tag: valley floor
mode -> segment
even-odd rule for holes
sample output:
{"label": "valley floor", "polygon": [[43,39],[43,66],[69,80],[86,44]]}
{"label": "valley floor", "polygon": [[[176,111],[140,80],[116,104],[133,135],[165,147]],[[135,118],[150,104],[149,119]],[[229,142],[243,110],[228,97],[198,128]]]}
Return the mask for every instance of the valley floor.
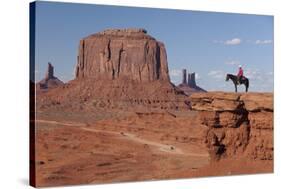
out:
{"label": "valley floor", "polygon": [[36,125],[36,181],[38,186],[70,185],[81,184],[152,180],[184,178],[208,176],[229,175],[253,173],[265,173],[273,171],[273,165],[272,161],[248,161],[241,158],[237,159],[227,159],[216,162],[211,161],[208,151],[204,142],[204,137],[208,128],[199,124],[196,118],[196,112],[191,111],[177,112],[133,112],[96,110],[98,111],[88,113],[82,112],[37,112]]}

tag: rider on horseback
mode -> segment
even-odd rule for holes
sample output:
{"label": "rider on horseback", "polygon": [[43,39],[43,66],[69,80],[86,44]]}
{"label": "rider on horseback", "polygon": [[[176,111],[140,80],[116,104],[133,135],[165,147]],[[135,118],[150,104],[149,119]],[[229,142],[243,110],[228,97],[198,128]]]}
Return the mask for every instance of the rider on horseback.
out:
{"label": "rider on horseback", "polygon": [[243,70],[241,65],[239,65],[239,70],[237,75],[238,79],[237,78],[238,84],[240,84],[242,83],[243,74]]}

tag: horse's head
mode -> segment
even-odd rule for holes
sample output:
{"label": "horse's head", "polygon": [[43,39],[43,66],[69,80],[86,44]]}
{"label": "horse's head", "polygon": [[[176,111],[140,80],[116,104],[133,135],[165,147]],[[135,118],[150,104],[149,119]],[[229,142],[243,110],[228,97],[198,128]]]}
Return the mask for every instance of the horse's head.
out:
{"label": "horse's head", "polygon": [[229,79],[229,74],[227,74],[226,77],[226,81],[230,80]]}

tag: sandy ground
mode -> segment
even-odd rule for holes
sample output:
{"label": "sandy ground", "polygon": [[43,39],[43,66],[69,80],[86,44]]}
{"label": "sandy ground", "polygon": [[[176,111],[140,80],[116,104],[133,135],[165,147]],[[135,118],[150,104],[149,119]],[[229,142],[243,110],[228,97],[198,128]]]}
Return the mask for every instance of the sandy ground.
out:
{"label": "sandy ground", "polygon": [[272,172],[272,162],[264,161],[253,162],[239,158],[224,160],[217,162],[211,162],[208,151],[203,141],[206,130],[205,127],[197,123],[195,112],[158,112],[150,113],[122,112],[98,111],[89,113],[75,112],[37,112],[36,125],[36,174],[38,186],[71,185],[77,184],[100,183],[168,179],[223,175],[230,175],[252,173]]}

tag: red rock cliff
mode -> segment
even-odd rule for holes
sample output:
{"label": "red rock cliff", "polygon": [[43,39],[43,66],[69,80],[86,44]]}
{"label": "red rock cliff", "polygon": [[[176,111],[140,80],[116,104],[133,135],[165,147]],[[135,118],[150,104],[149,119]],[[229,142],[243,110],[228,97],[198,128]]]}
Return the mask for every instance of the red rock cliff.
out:
{"label": "red rock cliff", "polygon": [[198,118],[203,126],[204,125],[209,129],[206,136],[206,143],[210,150],[211,157],[215,159],[223,157],[233,158],[237,155],[241,156],[243,155],[247,158],[251,159],[266,160],[273,160],[273,95],[270,93],[249,93],[245,94],[216,92],[211,92],[209,93],[196,93],[191,96],[191,101],[192,109],[198,111]]}
{"label": "red rock cliff", "polygon": [[142,29],[111,29],[88,36],[80,41],[79,49],[78,62],[76,68],[76,78],[93,78],[97,79],[104,78],[109,79],[124,78],[141,82],[160,80],[164,80],[169,81],[167,58],[166,52],[164,44],[156,40],[147,34],[146,30]]}

